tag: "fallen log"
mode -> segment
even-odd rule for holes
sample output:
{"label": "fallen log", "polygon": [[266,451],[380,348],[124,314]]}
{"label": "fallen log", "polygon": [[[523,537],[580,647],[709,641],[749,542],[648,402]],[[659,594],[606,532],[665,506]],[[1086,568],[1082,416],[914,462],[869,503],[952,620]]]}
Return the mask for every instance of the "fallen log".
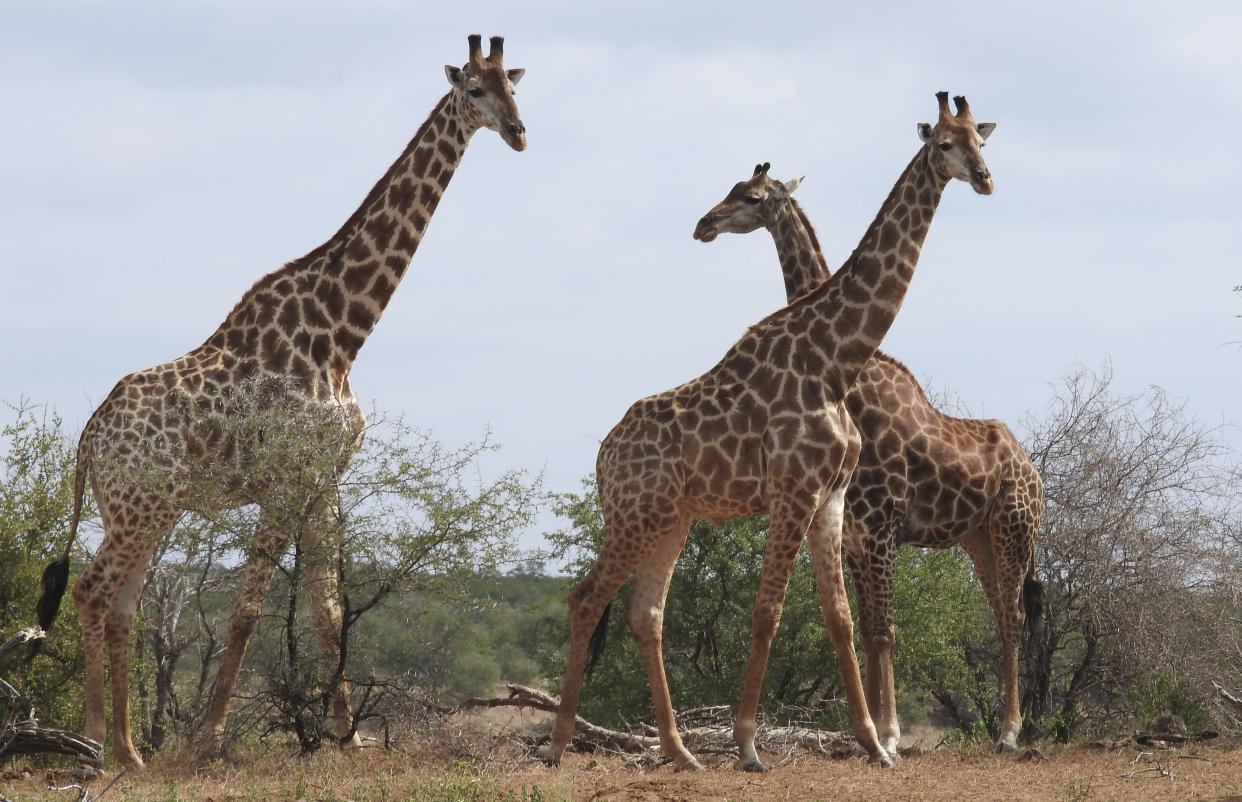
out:
{"label": "fallen log", "polygon": [[0,760],[16,755],[45,753],[62,754],[76,757],[82,762],[102,770],[102,744],[78,734],[62,730],[41,727],[34,719],[18,723],[6,725],[0,733]]}
{"label": "fallen log", "polygon": [[[837,756],[849,756],[856,748],[856,741],[851,734],[796,726],[769,726],[760,724],[756,733],[756,745],[765,751],[788,754],[795,750]],[[659,740],[655,736],[605,728],[576,715],[575,733],[569,748],[579,752],[600,750],[642,755],[658,760]],[[731,754],[736,752],[731,721],[727,721],[727,707],[712,707],[688,712],[692,719],[712,719],[707,723],[681,731],[682,740],[691,751]],[[449,710],[453,712],[463,712],[474,709],[508,706],[524,707],[555,713],[560,700],[546,692],[509,682],[507,697],[467,699]],[[543,737],[533,741],[547,740]]]}
{"label": "fallen log", "polygon": [[1221,698],[1234,713],[1242,715],[1242,700],[1231,693],[1217,682],[1213,681],[1213,685]]}
{"label": "fallen log", "polygon": [[1206,730],[1198,733],[1147,732],[1143,733],[1137,733],[1134,737],[1134,742],[1142,746],[1178,744],[1192,742],[1201,742],[1214,739],[1220,736],[1218,732],[1210,730]]}
{"label": "fallen log", "polygon": [[38,626],[34,626],[20,631],[15,635],[0,645],[0,661],[9,652],[31,641],[44,638],[46,633]]}
{"label": "fallen log", "polygon": [[[44,753],[63,754],[75,757],[81,762],[98,769],[102,769],[102,745],[96,741],[68,731],[39,726],[24,695],[4,680],[0,680],[0,708],[6,711],[6,720],[0,730],[0,760],[17,755]],[[27,643],[44,637],[45,633],[40,627],[34,626],[21,631],[0,645],[0,661],[7,654]]]}

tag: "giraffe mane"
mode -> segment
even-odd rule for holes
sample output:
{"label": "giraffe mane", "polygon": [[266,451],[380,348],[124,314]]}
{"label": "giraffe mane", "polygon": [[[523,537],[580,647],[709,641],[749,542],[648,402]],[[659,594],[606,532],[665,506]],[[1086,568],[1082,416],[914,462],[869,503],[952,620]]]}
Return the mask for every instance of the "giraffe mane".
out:
{"label": "giraffe mane", "polygon": [[[329,262],[334,261],[339,254],[339,250],[348,239],[347,234],[358,227],[365,218],[366,212],[380,197],[391,176],[403,163],[413,144],[421,139],[435,117],[439,115],[451,96],[451,92],[444,95],[431,111],[398,157],[373,186],[364,199],[341,227],[327,240],[302,256],[288,261],[281,267],[262,276],[243,295],[217,330],[208,338],[209,342],[220,330],[225,328],[247,307],[258,292],[271,286],[281,278],[294,275],[308,267],[322,257],[328,257]],[[336,253],[328,253],[334,247],[338,249]]]}
{"label": "giraffe mane", "polygon": [[795,198],[789,197],[793,209],[807,231],[811,244],[826,277],[831,277],[831,272],[827,266],[816,232],[805,212]]}

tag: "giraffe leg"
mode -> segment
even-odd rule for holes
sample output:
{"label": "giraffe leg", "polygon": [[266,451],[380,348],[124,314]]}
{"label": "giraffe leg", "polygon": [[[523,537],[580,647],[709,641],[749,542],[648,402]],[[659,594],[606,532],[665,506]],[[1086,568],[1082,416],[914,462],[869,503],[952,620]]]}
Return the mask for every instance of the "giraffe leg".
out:
{"label": "giraffe leg", "polygon": [[807,529],[809,515],[787,503],[772,513],[759,589],[754,603],[750,651],[734,731],[734,739],[739,751],[738,769],[759,772],[766,771],[767,767],[758,757],[754,741],[757,727],[758,705],[771,644],[779,625],[788,584],[798,552]]}
{"label": "giraffe leg", "polygon": [[648,676],[662,753],[674,763],[675,770],[702,770],[702,766],[684,746],[677,731],[673,708],[662,657],[662,631],[664,607],[675,564],[684,546],[689,530],[689,520],[683,520],[661,540],[655,551],[638,569],[627,607],[627,621],[639,648]]}
{"label": "giraffe leg", "polygon": [[248,642],[256,627],[278,560],[288,546],[291,537],[272,524],[264,510],[261,514],[254,547],[246,562],[238,594],[230,620],[227,646],[218,671],[202,728],[205,747],[217,748],[222,739],[231,701],[231,693],[238,679]]}
{"label": "giraffe leg", "polygon": [[[128,655],[130,626],[152,549],[141,544],[158,542],[166,534],[181,513],[167,510],[132,511],[133,519],[146,524],[122,526],[117,520],[115,506],[100,502],[105,536],[96,555],[73,587],[72,594],[82,627],[86,674],[86,736],[103,744],[107,735],[105,704],[107,689],[106,653],[112,660],[112,681],[115,713],[119,701],[123,715],[114,718],[113,754],[124,766],[141,767],[142,761],[133,747],[128,720]],[[110,498],[108,487],[95,485],[95,498]]]}
{"label": "giraffe leg", "polygon": [[[304,539],[307,558],[307,583],[310,600],[312,623],[319,644],[334,670],[339,665],[341,653],[340,636],[343,622],[336,559],[339,554],[339,507],[321,499],[313,508]],[[351,731],[352,714],[349,706],[347,685],[342,678],[332,696],[327,729],[339,742]],[[341,745],[345,748],[357,748],[362,746],[360,736],[355,732]]]}
{"label": "giraffe leg", "polygon": [[105,647],[106,639],[106,616],[112,583],[104,584],[99,559],[104,553],[108,542],[106,537],[99,553],[73,587],[72,594],[78,612],[83,635],[86,679],[86,721],[84,734],[89,738],[102,744],[106,741],[107,728],[105,711],[106,683]]}
{"label": "giraffe leg", "polygon": [[616,569],[604,559],[608,544],[606,535],[605,550],[587,575],[568,595],[570,634],[568,656],[560,703],[545,758],[550,765],[558,765],[565,749],[571,740],[576,724],[576,715],[586,663],[589,641],[607,606],[632,571],[629,567]]}
{"label": "giraffe leg", "polygon": [[145,563],[133,566],[122,584],[105,619],[111,672],[113,755],[125,767],[142,768],[144,764],[132,741],[128,694],[129,688],[128,661],[133,618],[137,610],[145,576]]}
{"label": "giraffe leg", "polygon": [[1021,726],[1021,717],[1018,684],[1018,656],[1021,632],[1024,617],[1020,599],[1021,585],[1024,572],[1022,566],[1011,565],[1004,553],[996,554],[994,547],[995,541],[991,533],[998,527],[994,510],[987,523],[988,532],[976,530],[960,541],[971,558],[995,617],[1003,648],[1002,669],[1004,712],[995,747],[997,751],[1015,751]]}
{"label": "giraffe leg", "polygon": [[886,748],[880,744],[867,704],[853,642],[853,625],[842,570],[842,531],[845,488],[831,492],[815,514],[809,530],[810,546],[826,626],[837,656],[855,737],[872,762],[891,767],[894,761]]}
{"label": "giraffe leg", "polygon": [[861,557],[847,555],[857,598],[861,639],[864,652],[864,668],[865,698],[881,745],[890,756],[897,757],[900,738],[900,726],[896,709],[895,681],[893,655],[895,632],[891,599],[892,577],[885,565],[877,565]]}

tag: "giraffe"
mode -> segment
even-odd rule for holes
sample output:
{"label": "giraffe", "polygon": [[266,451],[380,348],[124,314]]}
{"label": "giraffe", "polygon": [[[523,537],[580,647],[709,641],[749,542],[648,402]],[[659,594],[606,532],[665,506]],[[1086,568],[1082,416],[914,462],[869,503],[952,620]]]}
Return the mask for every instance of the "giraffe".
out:
{"label": "giraffe", "polygon": [[[228,434],[228,422],[271,410],[289,426],[303,417],[329,421],[313,430],[313,437],[344,442],[336,472],[344,469],[360,444],[366,420],[348,381],[351,367],[406,271],[431,218],[474,133],[481,128],[494,129],[513,150],[524,151],[527,137],[512,92],[525,70],[503,68],[503,37],[491,37],[489,55],[483,57],[480,35],[470,35],[468,63],[444,68],[450,87],[400,155],[341,228],[325,243],[257,281],[205,343],[176,360],[123,377],[86,423],[78,445],[74,511],[64,556],[45,571],[46,594],[39,604],[41,626],[50,626],[68,579],[68,554],[76,535],[87,474],[105,527],[103,543],[72,590],[83,628],[87,679],[87,736],[102,742],[105,736],[105,645],[111,665],[113,755],[125,767],[143,766],[131,739],[127,690],[130,629],[153,548],[185,511],[177,502],[202,493],[206,474],[227,470],[218,486],[207,489],[215,508],[230,509],[258,500],[261,510],[229,626],[228,644],[218,671],[203,728],[208,743],[223,732],[232,691],[274,571],[274,560],[285,552],[293,536],[285,519],[262,502],[277,490],[253,475],[227,472],[241,461],[254,461],[266,443],[262,429],[254,441]],[[338,658],[341,611],[333,560],[318,560],[307,566],[307,582],[318,639],[329,658]],[[299,537],[309,548],[330,540],[338,512],[325,492],[308,497],[310,523]],[[349,712],[343,686],[332,703],[334,734],[349,734]]]}
{"label": "giraffe", "polygon": [[[845,397],[846,408],[862,436],[862,451],[846,495],[843,549],[855,581],[863,645],[867,702],[883,746],[892,754],[901,736],[896,710],[892,652],[895,640],[892,588],[896,549],[900,545],[940,548],[961,544],[969,554],[994,614],[1003,645],[1004,713],[996,743],[997,751],[1015,751],[1021,724],[1018,687],[1018,654],[1025,607],[1035,616],[1040,586],[1033,573],[1034,548],[1043,506],[1042,482],[1036,468],[1010,429],[1001,421],[953,418],[940,412],[929,401],[911,372],[897,360],[877,350]],[[781,182],[769,177],[767,164],[757,165],[751,178],[738,184],[697,223],[694,238],[709,243],[721,232],[746,233],[765,227],[774,238],[789,301],[811,291],[830,276],[813,228],[792,194],[802,179]]]}
{"label": "giraffe", "polygon": [[852,640],[852,624],[841,568],[841,532],[846,486],[860,452],[860,435],[845,410],[844,398],[896,316],[942,191],[953,178],[968,181],[978,194],[991,194],[992,180],[979,151],[992,126],[976,125],[962,97],[955,117],[944,92],[938,93],[939,121],[918,126],[923,144],[899,178],[847,264],[832,279],[751,327],[710,371],[682,385],[634,403],[601,444],[595,468],[606,533],[596,562],[568,597],[571,636],[562,699],[545,759],[558,764],[572,735],[590,640],[613,596],[631,574],[636,574],[626,617],[641,653],[650,684],[662,752],[679,769],[702,769],[677,733],[661,652],[663,609],[672,572],[694,516],[716,523],[766,512],[771,518],[762,576],[753,611],[751,648],[734,730],[741,770],[765,771],[754,745],[759,696],[766,664],[794,561],[804,537],[809,539],[826,624],[839,661],[855,737],[874,762],[892,766],[892,757],[880,743],[868,710]]}

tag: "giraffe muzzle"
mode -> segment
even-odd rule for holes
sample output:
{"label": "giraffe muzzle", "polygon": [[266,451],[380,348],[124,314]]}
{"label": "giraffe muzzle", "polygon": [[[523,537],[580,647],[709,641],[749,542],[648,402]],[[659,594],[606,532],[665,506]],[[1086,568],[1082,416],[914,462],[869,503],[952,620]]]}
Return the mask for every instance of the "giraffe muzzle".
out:
{"label": "giraffe muzzle", "polygon": [[517,151],[523,151],[526,147],[525,127],[520,119],[507,122],[502,125],[501,131],[502,137],[510,147]]}
{"label": "giraffe muzzle", "polygon": [[704,216],[697,224],[693,235],[694,239],[704,242],[711,242],[717,237],[718,233],[716,229],[715,220],[708,216]]}
{"label": "giraffe muzzle", "polygon": [[975,169],[971,175],[971,186],[978,194],[989,195],[993,193],[993,183],[988,170],[984,169]]}

